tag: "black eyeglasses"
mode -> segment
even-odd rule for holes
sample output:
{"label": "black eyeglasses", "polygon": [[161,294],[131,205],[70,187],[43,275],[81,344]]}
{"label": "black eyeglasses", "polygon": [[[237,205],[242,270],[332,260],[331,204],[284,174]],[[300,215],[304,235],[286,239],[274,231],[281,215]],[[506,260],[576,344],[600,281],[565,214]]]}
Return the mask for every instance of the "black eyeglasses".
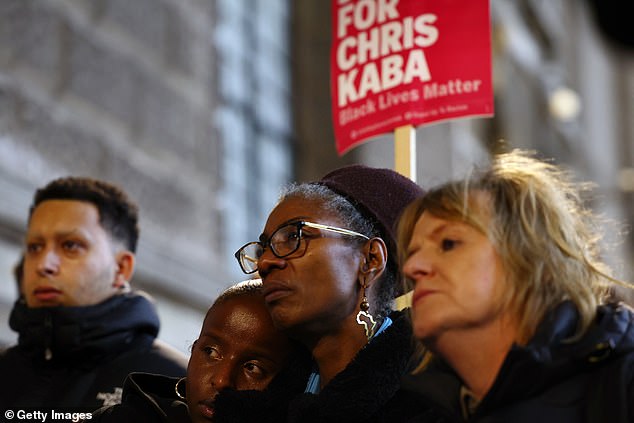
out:
{"label": "black eyeglasses", "polygon": [[274,255],[279,258],[285,257],[297,251],[300,246],[300,242],[303,236],[302,229],[305,226],[313,228],[361,238],[368,240],[368,237],[360,233],[346,229],[304,221],[298,221],[281,226],[274,232],[268,240],[262,241],[249,242],[236,251],[235,256],[243,272],[250,275],[258,270],[258,261],[264,252],[265,248],[269,247]]}

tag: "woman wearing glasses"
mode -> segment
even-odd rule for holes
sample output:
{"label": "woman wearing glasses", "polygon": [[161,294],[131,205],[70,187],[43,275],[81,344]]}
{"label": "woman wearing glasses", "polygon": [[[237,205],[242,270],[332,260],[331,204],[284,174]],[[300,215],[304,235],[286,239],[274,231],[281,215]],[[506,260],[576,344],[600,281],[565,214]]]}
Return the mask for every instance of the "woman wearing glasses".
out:
{"label": "woman wearing glasses", "polygon": [[270,215],[259,240],[243,246],[235,255],[245,273],[258,272],[263,281],[265,302],[276,326],[309,349],[315,361],[312,375],[306,382],[305,392],[299,394],[281,407],[279,416],[252,416],[252,421],[325,422],[402,422],[414,408],[399,390],[401,377],[408,371],[412,353],[411,328],[404,313],[391,311],[399,280],[393,228],[402,208],[424,193],[415,183],[391,170],[355,165],[333,171],[318,182],[294,185],[287,189]]}

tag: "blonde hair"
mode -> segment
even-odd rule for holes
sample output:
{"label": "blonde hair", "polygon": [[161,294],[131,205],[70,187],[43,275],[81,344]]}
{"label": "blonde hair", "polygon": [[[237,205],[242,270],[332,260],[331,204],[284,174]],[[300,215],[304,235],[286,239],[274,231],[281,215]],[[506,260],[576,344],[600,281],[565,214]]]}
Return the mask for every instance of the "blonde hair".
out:
{"label": "blonde hair", "polygon": [[[599,256],[599,240],[598,221],[592,212],[584,207],[581,193],[589,188],[588,184],[574,184],[570,173],[550,163],[533,158],[534,153],[515,150],[495,156],[489,168],[480,172],[475,172],[466,179],[445,184],[428,192],[425,196],[411,203],[401,217],[397,230],[400,264],[404,264],[405,256],[416,222],[425,210],[442,219],[463,221],[488,236],[500,257],[506,272],[509,288],[502,300],[501,306],[515,317],[518,324],[519,343],[524,344],[530,340],[547,312],[563,301],[571,300],[580,312],[576,334],[570,339],[575,339],[584,333],[595,317],[596,307],[606,294],[609,282],[623,283],[613,278]],[[484,193],[488,202],[483,211],[483,201],[476,201],[479,193]],[[407,290],[412,289],[412,281],[405,280]],[[425,363],[432,357],[426,356]]]}

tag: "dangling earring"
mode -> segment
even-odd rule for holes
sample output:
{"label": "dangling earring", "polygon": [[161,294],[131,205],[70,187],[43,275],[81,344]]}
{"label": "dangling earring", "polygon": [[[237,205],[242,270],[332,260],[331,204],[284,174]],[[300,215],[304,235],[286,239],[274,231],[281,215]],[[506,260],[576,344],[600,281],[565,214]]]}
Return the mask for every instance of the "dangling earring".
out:
{"label": "dangling earring", "polygon": [[370,306],[366,294],[366,290],[367,286],[364,282],[363,287],[363,297],[360,306],[360,310],[357,315],[356,320],[358,324],[364,327],[365,332],[368,342],[372,338],[375,332],[376,322],[373,316],[369,312]]}
{"label": "dangling earring", "polygon": [[180,386],[181,382],[186,381],[186,377],[183,377],[178,380],[175,386],[175,392],[178,398],[183,399],[181,400],[186,400],[186,390],[184,394],[181,393],[179,389],[179,384]]}

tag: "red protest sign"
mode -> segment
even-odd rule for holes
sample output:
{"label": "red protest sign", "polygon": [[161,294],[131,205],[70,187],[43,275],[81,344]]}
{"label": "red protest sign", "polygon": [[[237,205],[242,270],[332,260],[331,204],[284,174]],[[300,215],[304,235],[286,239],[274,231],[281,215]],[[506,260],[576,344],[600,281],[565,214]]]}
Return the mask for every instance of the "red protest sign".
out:
{"label": "red protest sign", "polygon": [[333,118],[338,153],[342,154],[351,148],[373,136],[388,132],[404,125],[418,125],[471,116],[491,116],[493,112],[489,0],[332,0],[333,28],[333,43],[331,53],[331,88],[333,104]]}

